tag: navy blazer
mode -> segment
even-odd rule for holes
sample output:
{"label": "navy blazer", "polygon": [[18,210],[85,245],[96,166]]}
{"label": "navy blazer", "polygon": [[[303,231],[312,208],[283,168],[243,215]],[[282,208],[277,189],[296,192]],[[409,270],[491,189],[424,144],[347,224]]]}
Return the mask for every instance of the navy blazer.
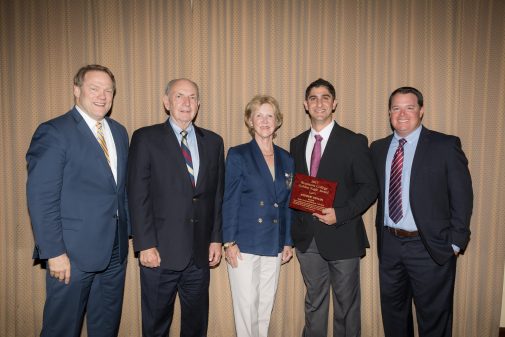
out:
{"label": "navy blazer", "polygon": [[253,138],[251,142],[230,148],[227,157],[225,175],[225,188],[223,206],[223,242],[235,241],[241,252],[266,256],[275,256],[282,251],[283,247],[292,245],[290,232],[291,222],[291,212],[289,205],[291,182],[294,171],[294,164],[288,152],[274,144],[275,172],[275,182],[273,178],[267,164],[256,141]]}
{"label": "navy blazer", "polygon": [[[459,138],[432,131],[426,128],[422,127],[411,169],[409,201],[413,216],[424,244],[434,261],[439,264],[444,264],[454,253],[451,244],[456,244],[462,251],[466,248],[470,235],[469,225],[473,206],[473,194],[471,178],[468,168],[468,162],[462,150]],[[385,185],[385,171],[387,154],[393,135],[376,141],[371,144],[372,156],[380,189],[377,210],[376,223],[379,259],[381,257],[384,217]]]}
{"label": "navy blazer", "polygon": [[128,230],[127,201],[125,184],[128,148],[128,137],[126,128],[108,117],[107,122],[113,136],[117,154],[117,184],[103,151],[93,133],[75,107],[65,114],[40,125],[35,132],[26,156],[28,166],[27,199],[35,241],[34,258],[47,259],[66,253],[73,264],[82,271],[93,272],[105,269],[109,263],[116,234],[118,234],[121,262],[126,258],[128,250]]}

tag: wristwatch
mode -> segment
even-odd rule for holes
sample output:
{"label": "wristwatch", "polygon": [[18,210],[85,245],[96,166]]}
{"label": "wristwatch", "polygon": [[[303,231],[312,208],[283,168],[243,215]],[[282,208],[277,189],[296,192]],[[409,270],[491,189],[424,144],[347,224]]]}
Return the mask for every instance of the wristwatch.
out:
{"label": "wristwatch", "polygon": [[224,243],[224,245],[223,245],[225,249],[231,247],[235,245],[237,243],[234,241],[229,242]]}

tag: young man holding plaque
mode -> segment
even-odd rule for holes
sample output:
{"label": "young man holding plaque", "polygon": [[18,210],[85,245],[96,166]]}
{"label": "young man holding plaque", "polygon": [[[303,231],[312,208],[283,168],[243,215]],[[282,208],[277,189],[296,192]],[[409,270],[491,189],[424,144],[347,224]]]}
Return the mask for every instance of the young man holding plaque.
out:
{"label": "young man holding plaque", "polygon": [[303,337],[326,337],[327,333],[330,283],[333,291],[333,336],[361,336],[360,305],[360,260],[369,244],[361,216],[377,197],[378,188],[366,137],[344,128],[332,119],[337,103],[334,86],[326,80],[318,79],[309,85],[305,94],[304,107],[310,118],[311,128],[290,141],[290,150],[295,162],[295,172],[338,183],[332,207],[321,209],[321,214],[301,211],[294,212],[292,226],[292,236],[307,291],[305,301],[305,326],[303,332]]}
{"label": "young man holding plaque", "polygon": [[381,302],[384,329],[386,337],[414,337],[411,301],[415,302],[419,337],[447,337],[452,335],[452,310],[457,254],[466,248],[470,235],[469,227],[473,204],[472,184],[467,161],[459,138],[426,129],[421,123],[424,114],[423,97],[420,91],[411,87],[401,87],[392,92],[389,99],[389,117],[394,133],[371,144],[372,156],[380,187],[376,221],[378,247]]}

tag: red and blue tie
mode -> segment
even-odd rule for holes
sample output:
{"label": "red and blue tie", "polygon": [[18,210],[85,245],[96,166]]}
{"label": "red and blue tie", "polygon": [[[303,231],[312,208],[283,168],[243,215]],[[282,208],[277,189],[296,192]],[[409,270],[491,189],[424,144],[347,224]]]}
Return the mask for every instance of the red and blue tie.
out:
{"label": "red and blue tie", "polygon": [[396,224],[401,220],[403,216],[402,203],[402,182],[401,184],[402,176],[404,153],[403,145],[407,142],[403,138],[399,140],[399,144],[395,152],[391,166],[390,180],[389,189],[389,216],[392,221]]}
{"label": "red and blue tie", "polygon": [[182,137],[181,142],[181,149],[186,165],[193,187],[195,187],[195,181],[191,153],[188,145],[187,136],[187,131],[183,130],[180,133]]}

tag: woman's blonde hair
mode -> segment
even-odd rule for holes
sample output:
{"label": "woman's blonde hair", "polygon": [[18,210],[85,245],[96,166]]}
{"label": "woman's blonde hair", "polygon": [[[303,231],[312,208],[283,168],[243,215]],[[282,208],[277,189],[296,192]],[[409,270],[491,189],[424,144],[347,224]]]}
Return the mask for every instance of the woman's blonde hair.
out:
{"label": "woman's blonde hair", "polygon": [[[277,100],[271,96],[267,95],[255,95],[249,102],[246,106],[244,116],[244,121],[250,135],[254,138],[254,129],[250,122],[253,113],[257,111],[263,104],[270,104],[274,111],[274,115],[276,124],[275,127],[276,132],[281,126],[283,122],[283,116],[280,110],[279,105]],[[273,137],[275,138],[276,134],[274,131]]]}

